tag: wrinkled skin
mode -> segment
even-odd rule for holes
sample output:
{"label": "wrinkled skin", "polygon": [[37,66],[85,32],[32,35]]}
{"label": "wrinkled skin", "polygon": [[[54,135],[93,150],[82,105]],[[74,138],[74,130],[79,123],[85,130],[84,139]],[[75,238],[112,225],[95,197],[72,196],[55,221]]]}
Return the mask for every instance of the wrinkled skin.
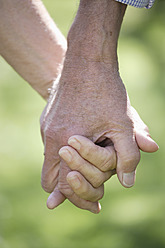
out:
{"label": "wrinkled skin", "polygon": [[[88,201],[76,197],[67,182],[66,177],[70,170],[62,159],[60,163],[60,158],[58,151],[67,144],[69,137],[76,134],[84,136],[97,143],[105,141],[105,145],[109,144],[114,145],[117,155],[117,167],[116,169],[118,177],[123,186],[129,187],[134,184],[135,177],[134,173],[140,158],[139,146],[143,150],[149,152],[157,150],[157,145],[149,138],[149,134],[147,128],[130,104],[126,91],[117,70],[112,69],[112,65],[100,62],[92,62],[76,57],[66,56],[63,72],[59,82],[57,85],[56,92],[50,100],[45,109],[42,115],[41,121],[42,135],[45,148],[45,157],[42,174],[42,185],[46,192],[51,192],[55,189],[55,193],[57,201],[56,205],[62,202],[66,197],[77,206],[82,208],[89,209],[91,207]],[[123,182],[123,173],[131,173],[131,179],[128,179],[128,182]]]}
{"label": "wrinkled skin", "polygon": [[[81,135],[86,137],[95,143],[101,144],[103,146],[112,146],[116,152],[117,161],[115,166],[118,178],[122,185],[126,187],[133,186],[135,179],[135,171],[140,158],[140,153],[139,148],[147,152],[152,152],[158,149],[157,145],[150,138],[147,128],[136,113],[131,106],[124,86],[118,72],[117,49],[117,43],[120,29],[126,6],[113,0],[80,0],[79,8],[76,16],[68,35],[68,47],[61,77],[55,91],[50,99],[41,119],[41,125],[43,141],[45,146],[45,158],[42,173],[42,186],[48,192],[53,192],[48,200],[48,207],[53,208],[57,206],[67,198],[78,207],[99,212],[98,201],[94,202],[89,198],[82,198],[67,181],[71,169],[67,165],[67,160],[61,159],[58,153],[60,149],[68,144],[68,139],[73,135]],[[101,185],[93,185],[91,180],[87,179],[96,189]]]}

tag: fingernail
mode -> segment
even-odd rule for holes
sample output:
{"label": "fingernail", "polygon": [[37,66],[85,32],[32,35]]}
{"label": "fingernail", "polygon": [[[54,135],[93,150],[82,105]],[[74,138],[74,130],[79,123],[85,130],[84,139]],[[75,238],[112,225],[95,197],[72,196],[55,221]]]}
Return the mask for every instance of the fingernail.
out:
{"label": "fingernail", "polygon": [[97,214],[100,212],[97,208],[96,210],[91,210],[92,213]]}
{"label": "fingernail", "polygon": [[81,146],[81,143],[75,138],[71,138],[73,137],[69,138],[68,143],[69,145],[73,147],[77,150],[80,150]]}
{"label": "fingernail", "polygon": [[102,204],[98,203],[99,213],[101,210],[101,205]]}
{"label": "fingernail", "polygon": [[76,189],[80,188],[81,184],[81,183],[78,177],[76,176],[71,176],[73,177],[68,177],[68,179],[71,184],[74,188],[75,189]]}
{"label": "fingernail", "polygon": [[123,173],[123,185],[127,187],[132,187],[134,185],[135,181],[135,172],[134,171],[130,173]]}
{"label": "fingernail", "polygon": [[101,209],[101,205],[98,201],[98,205],[97,209],[93,210],[89,210],[93,213],[96,214],[100,213]]}
{"label": "fingernail", "polygon": [[59,152],[59,154],[65,161],[70,162],[72,161],[72,155],[69,150],[65,148],[61,148]]}

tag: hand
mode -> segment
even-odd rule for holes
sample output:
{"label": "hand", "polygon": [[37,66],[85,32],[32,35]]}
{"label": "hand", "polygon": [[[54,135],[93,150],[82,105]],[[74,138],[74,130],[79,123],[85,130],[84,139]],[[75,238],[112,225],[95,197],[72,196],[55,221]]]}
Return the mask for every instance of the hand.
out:
{"label": "hand", "polygon": [[93,142],[97,144],[101,142],[107,144],[113,144],[117,155],[117,174],[119,179],[123,186],[130,187],[134,184],[136,167],[140,159],[140,155],[139,148],[152,152],[157,150],[159,146],[146,135],[149,135],[145,125],[137,118],[131,106],[124,86],[118,72],[117,53],[117,42],[120,29],[126,6],[111,0],[103,0],[93,1],[81,0],[77,15],[68,36],[68,48],[61,78],[55,93],[49,102],[42,116],[42,135],[45,147],[45,157],[42,174],[42,186],[47,192],[52,192],[55,187],[56,197],[56,205],[60,204],[66,197],[76,205],[83,208],[89,209],[89,207],[79,201],[71,199],[68,193],[68,186],[66,180],[66,176],[70,171],[62,159],[61,163],[58,151],[67,144],[69,137],[76,134],[85,136]]}
{"label": "hand", "polygon": [[[86,138],[82,136],[77,136],[70,137],[68,142],[69,146],[62,147],[59,152],[61,157],[69,167],[72,171],[67,174],[67,185],[66,180],[64,181],[65,189],[70,200],[74,202],[78,202],[80,204],[78,206],[82,208],[84,204],[84,206],[94,213],[100,213],[101,207],[98,201],[103,197],[104,193],[104,187],[103,183],[116,173],[115,166],[116,168],[116,154],[114,150],[113,146],[108,146],[104,148],[94,144],[93,142]],[[54,192],[49,196],[47,203],[48,208],[53,209],[59,204],[58,200],[60,194],[62,200],[66,198],[55,188]]]}
{"label": "hand", "polygon": [[[129,187],[134,184],[135,176],[135,170],[140,158],[139,148],[147,152],[152,152],[157,150],[157,144],[150,138],[146,127],[136,112],[130,105],[128,98],[121,80],[118,74],[112,76],[107,64],[86,62],[86,66],[91,70],[84,70],[82,75],[80,63],[85,63],[79,59],[79,63],[73,59],[69,62],[66,60],[62,76],[55,95],[48,104],[44,112],[42,123],[42,134],[45,146],[45,159],[42,174],[42,187],[48,192],[52,192],[55,187],[54,196],[56,195],[56,206],[63,201],[66,197],[76,205],[82,208],[90,209],[91,205],[87,206],[85,202],[77,198],[72,199],[66,180],[66,176],[70,171],[62,159],[61,164],[58,152],[62,147],[66,145],[69,137],[76,133],[87,137],[95,143],[103,142],[113,144],[117,153],[117,171],[118,177],[123,186]],[[72,68],[71,61],[75,66],[77,68]],[[92,83],[97,81],[97,85]]]}

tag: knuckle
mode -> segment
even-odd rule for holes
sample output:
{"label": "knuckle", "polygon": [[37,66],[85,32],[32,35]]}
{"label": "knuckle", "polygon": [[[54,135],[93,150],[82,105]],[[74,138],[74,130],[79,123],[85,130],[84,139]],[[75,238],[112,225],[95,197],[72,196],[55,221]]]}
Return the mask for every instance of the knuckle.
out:
{"label": "knuckle", "polygon": [[101,200],[103,198],[104,194],[104,187],[102,187],[102,191],[101,189],[100,193],[96,199],[96,201]]}
{"label": "knuckle", "polygon": [[81,162],[81,160],[74,151],[71,151],[71,149],[69,149],[71,154],[72,154],[72,155],[71,159],[69,163],[66,163],[69,165],[70,169],[75,170],[79,172],[81,172],[83,169],[83,165],[84,165],[82,160]]}
{"label": "knuckle", "polygon": [[140,160],[140,153],[138,150],[138,152],[131,154],[130,153],[125,161],[125,166],[128,168],[133,167],[133,169],[137,166]]}
{"label": "knuckle", "polygon": [[112,173],[112,171],[108,171],[104,173],[99,173],[101,174],[94,178],[93,179],[92,183],[93,187],[98,189],[99,187],[103,186],[104,183],[111,177]]}
{"label": "knuckle", "polygon": [[73,171],[74,170],[81,172],[83,168],[82,169],[82,164],[78,163],[78,161],[75,161],[73,157],[72,163],[71,161],[70,166],[70,167]]}
{"label": "knuckle", "polygon": [[70,186],[68,185],[70,184],[64,183],[60,183],[59,182],[58,187],[61,193],[65,195],[67,198],[72,196],[74,193]]}
{"label": "knuckle", "polygon": [[95,191],[89,194],[89,190],[85,189],[86,188],[81,189],[81,193],[80,191],[78,195],[80,196],[78,197],[82,197],[80,198],[85,199],[92,202],[95,202],[101,199],[102,199],[102,198],[104,194],[104,187],[101,186],[99,190],[98,188],[97,191]]}
{"label": "knuckle", "polygon": [[93,198],[92,196],[90,200],[93,202],[94,202],[98,201],[102,199],[104,195],[104,186],[103,185],[101,186],[97,189],[97,195],[95,192],[95,195],[93,195]]}
{"label": "knuckle", "polygon": [[80,191],[76,193],[83,199],[86,199],[88,192],[88,190],[84,187],[80,187],[79,190]]}
{"label": "knuckle", "polygon": [[106,172],[116,167],[116,154],[113,147],[111,146],[110,146],[105,149],[104,147],[102,151],[101,150],[102,158],[100,159],[100,163],[99,168],[102,172]]}
{"label": "knuckle", "polygon": [[140,152],[139,151],[135,154],[134,155],[132,159],[136,165],[140,162]]}
{"label": "knuckle", "polygon": [[111,169],[112,166],[110,158],[109,159],[105,161],[100,165],[100,169],[101,171],[105,172]]}
{"label": "knuckle", "polygon": [[93,154],[95,151],[92,146],[86,146],[88,147],[83,147],[83,151],[82,151],[84,156],[88,157],[92,155],[90,154]]}
{"label": "knuckle", "polygon": [[98,174],[97,176],[93,177],[91,181],[92,184],[94,188],[96,188],[100,187],[100,186],[103,182],[102,176],[101,178]]}

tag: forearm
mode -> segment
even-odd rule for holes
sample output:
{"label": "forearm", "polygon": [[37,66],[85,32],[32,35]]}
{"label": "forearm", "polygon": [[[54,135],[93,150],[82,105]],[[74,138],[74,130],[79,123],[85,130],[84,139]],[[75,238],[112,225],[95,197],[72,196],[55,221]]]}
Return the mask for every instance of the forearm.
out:
{"label": "forearm", "polygon": [[123,18],[125,12],[126,6],[113,0],[80,0],[80,5],[74,22],[70,30],[68,37],[68,50],[67,54],[70,56],[76,56],[80,57],[97,62],[114,63],[115,67],[117,64],[117,43],[120,29]]}
{"label": "forearm", "polygon": [[41,2],[38,0],[0,0],[0,53],[4,58],[25,80],[29,82],[34,89],[43,97],[46,99],[48,98],[48,89],[61,71],[67,45],[65,39],[56,26]]}

